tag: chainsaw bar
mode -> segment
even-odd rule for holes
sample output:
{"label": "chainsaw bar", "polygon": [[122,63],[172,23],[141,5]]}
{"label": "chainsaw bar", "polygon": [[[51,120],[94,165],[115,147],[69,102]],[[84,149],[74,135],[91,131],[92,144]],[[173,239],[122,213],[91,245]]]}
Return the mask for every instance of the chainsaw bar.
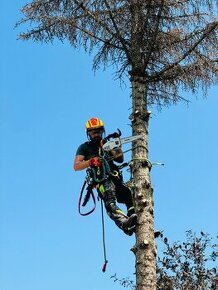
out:
{"label": "chainsaw bar", "polygon": [[103,145],[102,147],[104,151],[110,151],[116,148],[121,147],[122,144],[124,144],[132,142],[139,139],[143,138],[143,135],[135,135],[137,136],[132,136],[123,138],[115,137],[117,138],[112,138]]}
{"label": "chainsaw bar", "polygon": [[143,135],[135,135],[137,136],[133,136],[122,138],[120,140],[121,145],[124,144],[135,141],[135,140],[142,139]]}

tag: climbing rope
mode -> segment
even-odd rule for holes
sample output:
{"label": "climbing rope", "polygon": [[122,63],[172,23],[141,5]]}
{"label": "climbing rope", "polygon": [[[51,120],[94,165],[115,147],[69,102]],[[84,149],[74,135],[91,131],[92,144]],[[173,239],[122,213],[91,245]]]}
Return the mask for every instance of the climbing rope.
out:
{"label": "climbing rope", "polygon": [[[90,183],[87,188],[87,193],[84,199],[83,203],[82,203],[82,199],[84,190],[87,183],[87,180],[85,180],[82,187],[80,194],[78,205],[78,210],[81,216],[86,216],[90,214],[95,210],[96,206],[96,200],[94,194],[92,190],[92,186]],[[102,230],[102,237],[103,247],[104,259],[104,263],[102,268],[102,272],[105,272],[106,270],[107,264],[108,262],[106,252],[105,232],[105,228],[104,215],[103,202],[101,198],[101,212]],[[86,213],[82,213],[81,210],[81,202],[83,207],[84,206],[85,206],[88,201],[90,197],[91,196],[93,200],[94,206],[91,210]]]}
{"label": "climbing rope", "polygon": [[106,255],[106,249],[105,234],[105,230],[104,215],[103,202],[101,198],[101,212],[102,228],[102,237],[103,245],[104,259],[104,263],[102,268],[102,272],[105,272],[106,271],[106,267],[108,262]]}

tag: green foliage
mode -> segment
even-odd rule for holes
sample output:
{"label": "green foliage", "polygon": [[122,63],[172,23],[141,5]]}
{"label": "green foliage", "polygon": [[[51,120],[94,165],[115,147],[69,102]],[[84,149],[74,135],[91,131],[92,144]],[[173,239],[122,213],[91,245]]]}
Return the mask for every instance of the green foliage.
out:
{"label": "green foliage", "polygon": [[129,277],[120,279],[120,278],[117,277],[116,272],[112,277],[111,275],[111,280],[112,278],[114,282],[118,282],[119,284],[125,288],[128,288],[134,290],[136,289],[136,287],[133,280],[129,280],[131,279]]}
{"label": "green foliage", "polygon": [[175,242],[171,246],[166,237],[163,240],[165,245],[165,249],[162,255],[158,257],[157,264],[157,290],[174,290],[178,289],[191,290],[214,290],[218,289],[218,277],[217,266],[215,265],[218,255],[218,245],[212,243],[212,240],[209,235],[202,232],[198,238],[192,231],[187,231],[187,240],[184,242]]}
{"label": "green foliage", "polygon": [[[161,239],[163,240],[159,247],[165,246],[163,252],[158,255],[157,262],[157,290],[218,290],[218,268],[216,263],[218,256],[218,244],[214,243],[212,238],[209,235],[202,232],[197,236],[191,231],[186,231],[186,241],[182,242],[175,242],[171,244],[166,237]],[[136,288],[133,281],[128,278],[119,279],[115,273],[111,278],[122,286],[133,290]]]}

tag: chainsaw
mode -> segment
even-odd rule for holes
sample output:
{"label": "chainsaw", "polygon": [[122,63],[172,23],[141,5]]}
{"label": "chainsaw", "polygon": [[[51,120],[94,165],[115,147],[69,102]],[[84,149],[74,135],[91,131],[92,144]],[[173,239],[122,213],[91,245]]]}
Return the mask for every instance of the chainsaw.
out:
{"label": "chainsaw", "polygon": [[123,138],[120,138],[121,134],[121,132],[118,128],[118,133],[116,132],[107,136],[108,137],[104,138],[102,148],[105,152],[109,152],[114,149],[119,148],[124,144],[132,142],[136,140],[144,138],[143,137],[143,135],[139,135],[131,136]]}

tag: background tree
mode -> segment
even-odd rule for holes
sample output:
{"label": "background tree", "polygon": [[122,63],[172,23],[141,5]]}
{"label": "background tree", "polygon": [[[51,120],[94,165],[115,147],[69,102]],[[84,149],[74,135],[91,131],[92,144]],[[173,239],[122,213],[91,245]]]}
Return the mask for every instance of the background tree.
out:
{"label": "background tree", "polygon": [[132,89],[132,112],[130,116],[133,134],[143,134],[144,138],[135,142],[132,157],[133,162],[132,166],[136,207],[139,225],[136,235],[136,245],[134,250],[136,257],[136,278],[137,290],[156,289],[156,251],[154,239],[153,191],[150,179],[150,171],[151,167],[148,154],[148,137],[149,107],[153,105],[160,107],[174,103],[186,98],[179,92],[191,90],[195,94],[200,86],[206,95],[208,86],[217,83],[217,26],[218,28],[216,2],[212,0],[147,0],[35,0],[21,9],[25,17],[18,24],[30,23],[31,29],[20,35],[21,39],[31,39],[47,43],[57,37],[60,41],[68,39],[73,47],[83,46],[86,51],[96,53],[93,62],[94,70],[101,65],[106,66],[113,63],[118,78],[123,78],[128,74]]}
{"label": "background tree", "polygon": [[[218,290],[218,268],[216,263],[218,256],[218,246],[209,235],[202,232],[198,236],[190,230],[186,232],[186,240],[182,242],[178,242],[170,243],[167,238],[162,237],[162,241],[158,245],[163,251],[158,255],[157,264],[157,290],[174,290],[178,289],[191,290]],[[128,288],[134,290],[135,286],[134,282],[128,278],[119,279],[115,273],[111,278],[125,288]]]}
{"label": "background tree", "polygon": [[202,232],[199,236],[191,231],[187,231],[186,236],[186,241],[182,242],[175,242],[171,245],[166,238],[163,239],[165,246],[163,253],[163,255],[159,255],[157,262],[157,290],[172,290],[176,289],[193,290],[214,290],[218,289],[218,270],[216,262],[218,257],[218,244],[214,243],[212,239],[209,235]]}

